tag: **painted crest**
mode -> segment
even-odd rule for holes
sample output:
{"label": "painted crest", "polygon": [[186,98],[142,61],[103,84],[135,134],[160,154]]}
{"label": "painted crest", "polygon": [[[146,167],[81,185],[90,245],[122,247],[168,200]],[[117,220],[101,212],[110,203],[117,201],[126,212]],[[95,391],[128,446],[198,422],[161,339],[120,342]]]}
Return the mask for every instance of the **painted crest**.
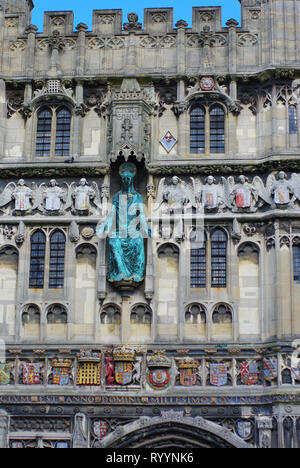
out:
{"label": "painted crest", "polygon": [[263,366],[264,376],[267,381],[271,381],[277,378],[278,373],[277,368],[277,359],[275,358],[270,358],[266,359],[266,357],[263,361]]}
{"label": "painted crest", "polygon": [[169,384],[170,380],[171,377],[168,369],[153,369],[149,374],[148,379],[151,386],[156,389],[163,389]]}
{"label": "painted crest", "polygon": [[76,381],[77,385],[101,385],[101,353],[94,352],[88,351],[82,351],[77,354],[78,362]]}
{"label": "painted crest", "polygon": [[186,359],[184,360],[180,360],[178,363],[178,367],[180,375],[180,384],[183,386],[195,386],[197,382],[197,372],[199,364],[199,361],[190,359]]}
{"label": "painted crest", "polygon": [[210,365],[210,381],[211,385],[218,386],[222,386],[227,384],[228,377],[227,376],[228,369],[227,368],[227,364],[217,363],[213,363],[211,364]]}
{"label": "painted crest", "polygon": [[133,363],[131,362],[116,362],[115,365],[115,382],[121,385],[127,385],[131,383],[132,382],[133,370]]}
{"label": "painted crest", "polygon": [[34,363],[24,363],[23,366],[23,384],[28,385],[36,385],[40,383],[40,364]]}
{"label": "painted crest", "polygon": [[133,378],[133,374],[135,358],[135,352],[132,348],[122,347],[121,348],[117,348],[113,351],[114,369],[114,378],[116,383],[120,385],[128,385],[132,382]]}
{"label": "painted crest", "polygon": [[164,353],[160,352],[148,358],[147,362],[148,364],[147,378],[149,385],[153,388],[157,390],[162,390],[166,388],[169,384],[171,379],[170,369],[171,365],[171,362]]}
{"label": "painted crest", "polygon": [[211,91],[213,89],[215,85],[214,80],[210,77],[203,77],[200,82],[200,86],[201,90],[206,91]]}
{"label": "painted crest", "polygon": [[259,375],[258,366],[257,362],[250,360],[251,361],[246,361],[241,363],[241,377],[242,383],[249,386],[257,384]]}
{"label": "painted crest", "polygon": [[236,425],[236,431],[239,436],[240,437],[244,440],[248,440],[252,435],[252,425],[251,421],[238,421]]}
{"label": "painted crest", "polygon": [[168,153],[171,151],[177,142],[177,141],[170,131],[169,130],[160,142],[161,144]]}
{"label": "painted crest", "polygon": [[108,424],[106,421],[96,420],[98,421],[94,421],[93,427],[94,433],[97,439],[99,440],[103,439],[106,435],[108,431]]}
{"label": "painted crest", "polygon": [[4,363],[0,363],[0,385],[9,385],[10,381],[10,374],[11,364]]}
{"label": "painted crest", "polygon": [[70,381],[70,372],[72,364],[72,360],[64,360],[56,359],[52,361],[52,366],[53,384],[56,385],[68,385]]}
{"label": "painted crest", "polygon": [[252,198],[250,190],[246,188],[238,188],[236,194],[236,206],[239,208],[247,208],[251,206]]}

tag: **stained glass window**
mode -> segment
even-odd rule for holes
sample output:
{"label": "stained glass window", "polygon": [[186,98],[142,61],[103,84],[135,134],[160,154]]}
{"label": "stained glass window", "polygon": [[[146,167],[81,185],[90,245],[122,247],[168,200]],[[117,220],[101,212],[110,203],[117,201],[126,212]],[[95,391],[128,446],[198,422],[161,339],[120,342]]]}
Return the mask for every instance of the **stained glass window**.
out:
{"label": "stained glass window", "polygon": [[66,243],[65,235],[60,231],[56,231],[51,235],[50,242],[50,259],[49,282],[49,289],[64,288],[64,281],[65,259],[65,241]]}
{"label": "stained glass window", "polygon": [[70,148],[70,139],[71,119],[71,115],[70,111],[66,108],[62,108],[57,111],[56,128],[56,133],[55,156],[68,156]]}
{"label": "stained glass window", "polygon": [[51,150],[51,139],[52,117],[52,113],[50,109],[44,108],[39,112],[38,117],[37,131],[36,140],[36,155],[39,156],[46,156],[44,157],[50,156]]}
{"label": "stained glass window", "polygon": [[211,286],[214,287],[225,288],[227,283],[226,273],[227,271],[227,237],[223,230],[218,229],[213,232],[211,239]]}
{"label": "stained glass window", "polygon": [[41,231],[36,231],[31,237],[31,251],[30,264],[29,287],[32,288],[37,288],[39,289],[44,287],[44,277],[45,259],[45,255],[46,239],[45,234]]}
{"label": "stained glass window", "polygon": [[294,276],[294,280],[296,283],[300,283],[300,246],[294,246],[293,249],[293,266]]}
{"label": "stained glass window", "polygon": [[219,106],[214,106],[210,111],[210,153],[225,153],[225,117],[223,108]]}
{"label": "stained glass window", "polygon": [[201,107],[196,107],[191,110],[190,116],[190,152],[194,154],[195,153],[205,153],[205,110]]}

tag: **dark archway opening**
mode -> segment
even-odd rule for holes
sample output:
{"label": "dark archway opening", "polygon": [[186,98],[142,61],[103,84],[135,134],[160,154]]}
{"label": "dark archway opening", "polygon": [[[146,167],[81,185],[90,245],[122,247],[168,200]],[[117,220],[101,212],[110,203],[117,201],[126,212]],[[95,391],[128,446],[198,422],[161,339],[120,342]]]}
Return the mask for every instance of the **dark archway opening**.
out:
{"label": "dark archway opening", "polygon": [[202,429],[181,424],[174,424],[174,422],[166,422],[166,423],[138,430],[139,431],[127,435],[116,441],[111,445],[111,448],[138,448],[173,449],[180,449],[219,448],[234,448],[232,444],[213,434]]}

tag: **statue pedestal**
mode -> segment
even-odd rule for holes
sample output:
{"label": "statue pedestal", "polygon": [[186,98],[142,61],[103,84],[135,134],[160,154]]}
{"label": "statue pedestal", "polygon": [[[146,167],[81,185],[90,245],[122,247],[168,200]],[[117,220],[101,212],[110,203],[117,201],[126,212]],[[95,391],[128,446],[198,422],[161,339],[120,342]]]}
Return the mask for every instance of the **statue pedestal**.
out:
{"label": "statue pedestal", "polygon": [[123,281],[116,282],[112,282],[113,286],[117,289],[121,296],[122,297],[131,297],[135,289],[139,287],[141,285],[141,281],[140,283],[135,282],[132,280],[121,280]]}

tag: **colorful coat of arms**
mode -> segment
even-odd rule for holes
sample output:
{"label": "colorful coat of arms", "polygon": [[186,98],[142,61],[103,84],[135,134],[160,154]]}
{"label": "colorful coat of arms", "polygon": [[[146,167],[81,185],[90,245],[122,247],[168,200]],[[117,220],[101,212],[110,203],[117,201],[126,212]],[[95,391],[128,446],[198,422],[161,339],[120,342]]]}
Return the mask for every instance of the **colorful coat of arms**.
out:
{"label": "colorful coat of arms", "polygon": [[36,385],[40,383],[40,368],[41,368],[40,364],[34,363],[24,363],[23,366],[23,384],[28,385]]}
{"label": "colorful coat of arms", "polygon": [[169,384],[171,379],[170,369],[171,365],[171,361],[162,353],[158,353],[150,357],[149,356],[147,363],[148,363],[147,380],[150,386],[154,389],[158,390],[162,390],[166,388]]}
{"label": "colorful coat of arms", "polygon": [[94,352],[88,351],[82,351],[77,354],[78,360],[78,364],[76,377],[76,381],[77,385],[97,385],[97,386],[101,385],[101,353]]}
{"label": "colorful coat of arms", "polygon": [[4,363],[0,363],[0,385],[9,385],[10,381],[10,377],[11,364]]}
{"label": "colorful coat of arms", "polygon": [[257,362],[251,360],[249,361],[250,360],[241,363],[241,377],[242,383],[249,386],[258,384],[259,373],[258,366]]}
{"label": "colorful coat of arms", "polygon": [[122,348],[118,348],[114,350],[113,354],[114,366],[114,378],[116,383],[120,385],[128,385],[132,382],[133,378],[133,371],[134,367],[133,365],[135,361],[135,351],[129,348],[123,347]]}
{"label": "colorful coat of arms", "polygon": [[245,440],[249,439],[252,435],[252,425],[251,421],[238,421],[236,425],[236,431],[239,436],[240,437],[244,440]]}
{"label": "colorful coat of arms", "polygon": [[183,359],[185,360],[180,360],[178,363],[178,367],[180,375],[180,384],[183,386],[195,386],[197,382],[197,372],[199,365],[199,361],[190,359]]}
{"label": "colorful coat of arms", "polygon": [[127,385],[131,383],[132,382],[133,370],[133,363],[131,362],[115,362],[115,382],[121,385]]}
{"label": "colorful coat of arms", "polygon": [[72,360],[58,359],[54,359],[52,362],[52,366],[53,384],[56,385],[68,385],[70,381],[70,372],[72,364]]}
{"label": "colorful coat of arms", "polygon": [[263,361],[263,366],[264,376],[267,381],[271,381],[277,378],[278,373],[277,369],[277,365],[278,363],[277,358],[270,358],[266,359],[266,357]]}
{"label": "colorful coat of arms", "polygon": [[227,384],[228,377],[227,375],[228,371],[227,364],[221,363],[214,363],[210,364],[210,381],[211,385],[218,386],[223,386]]}
{"label": "colorful coat of arms", "polygon": [[106,421],[96,420],[98,421],[94,421],[93,427],[94,433],[97,439],[99,440],[103,439],[106,435],[108,431],[108,424]]}

